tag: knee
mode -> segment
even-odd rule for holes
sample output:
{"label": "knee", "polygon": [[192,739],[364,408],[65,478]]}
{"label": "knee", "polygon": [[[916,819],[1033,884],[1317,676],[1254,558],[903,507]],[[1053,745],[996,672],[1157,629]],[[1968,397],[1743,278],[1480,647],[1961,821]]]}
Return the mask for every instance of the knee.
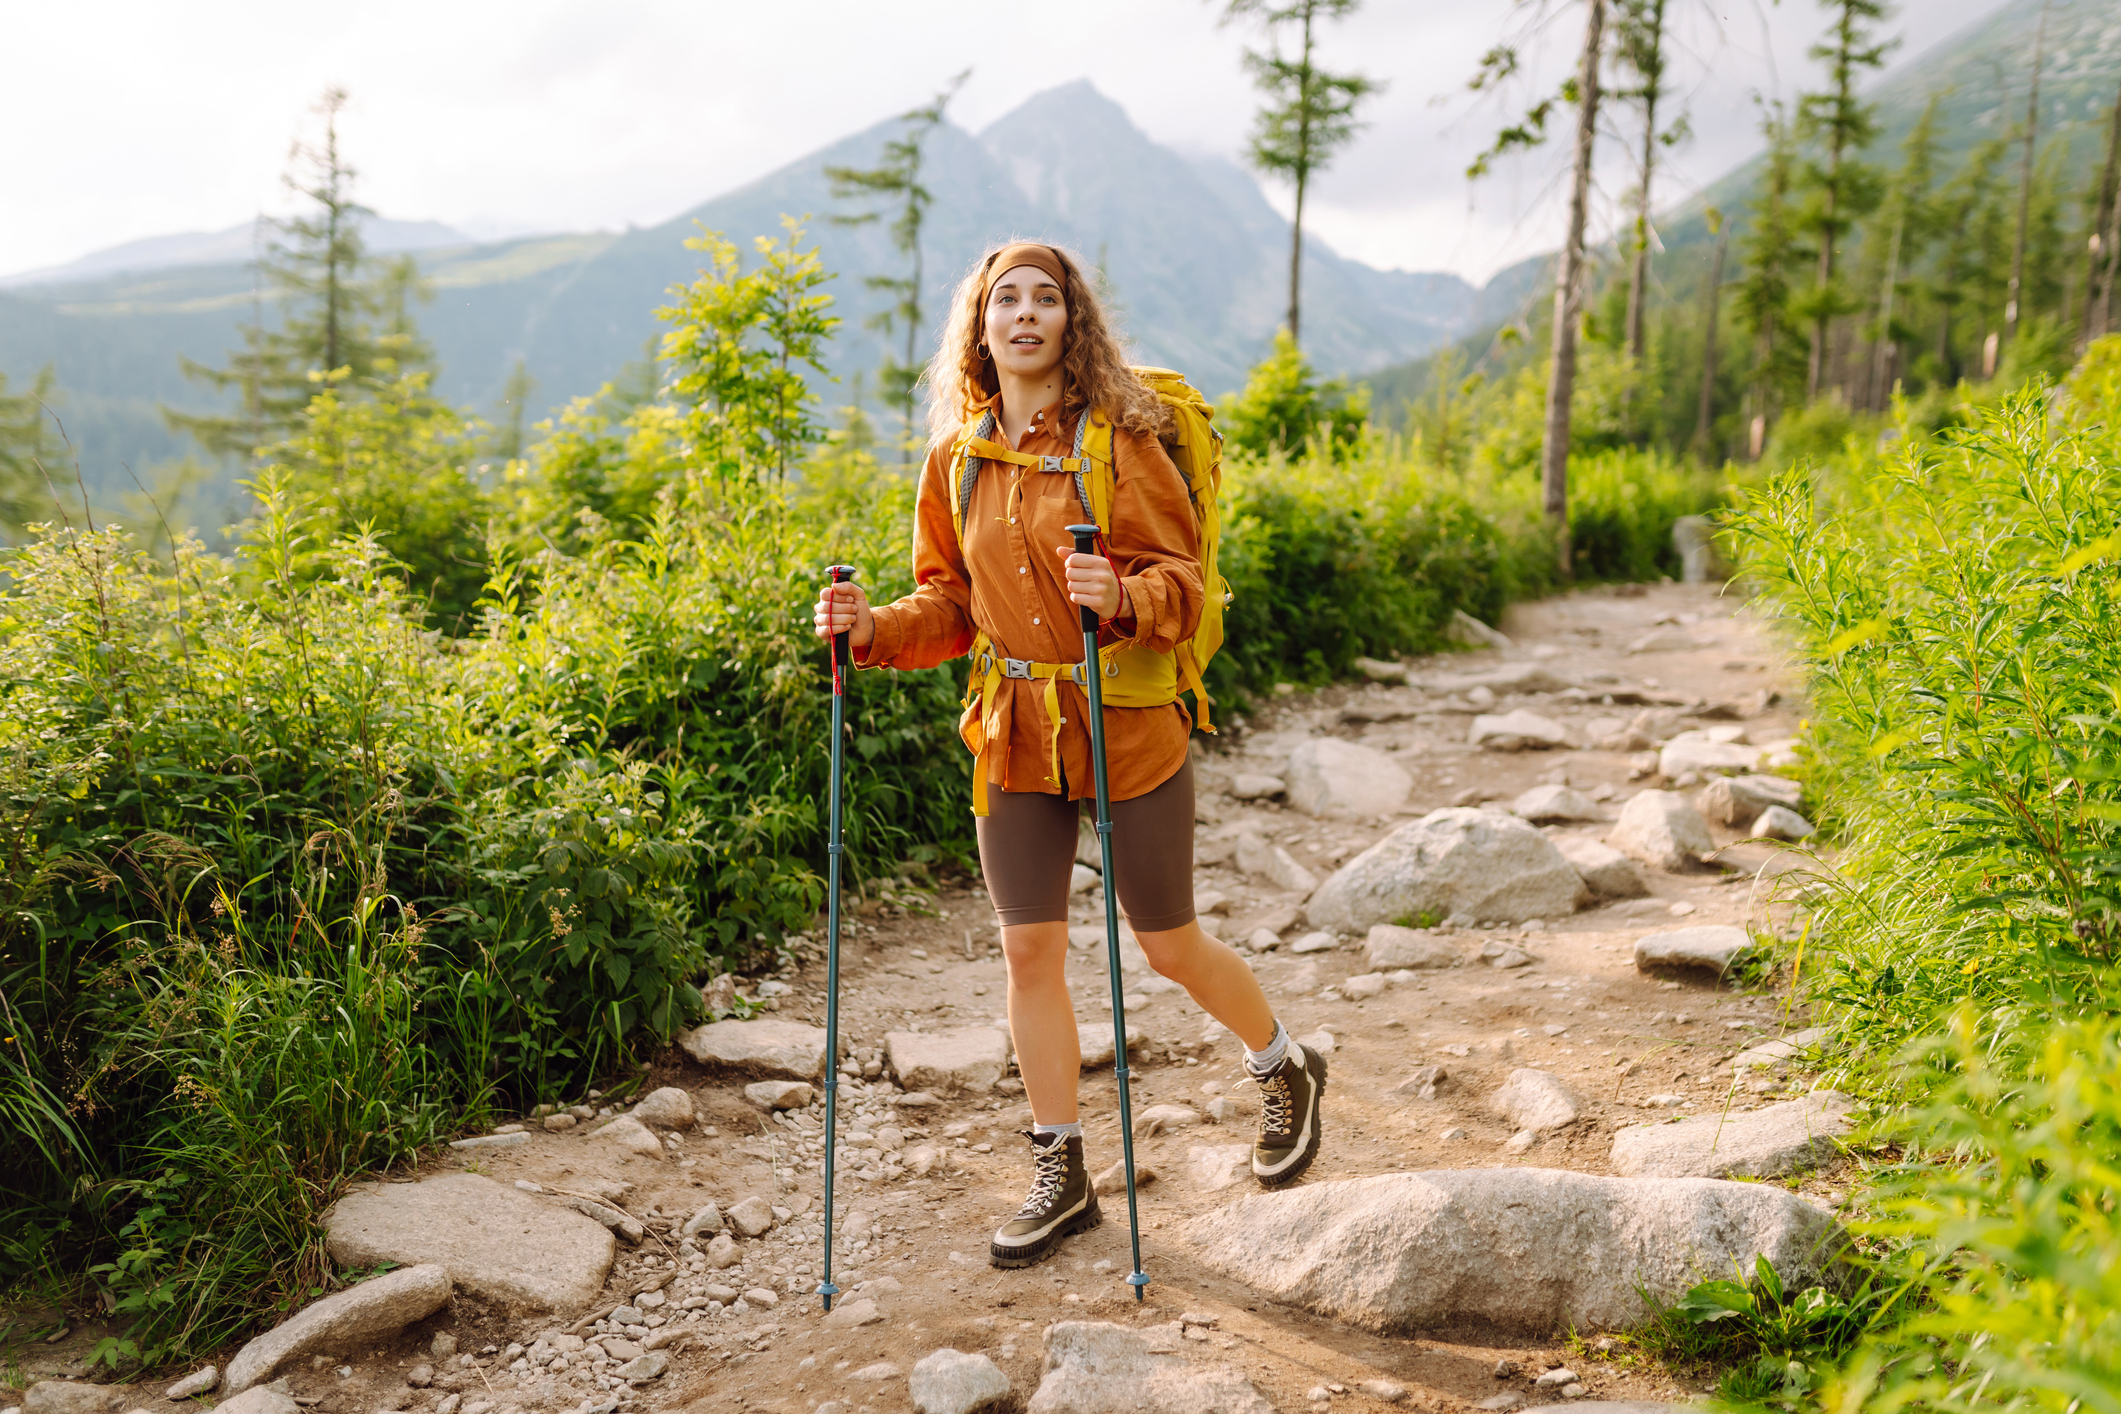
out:
{"label": "knee", "polygon": [[1065,975],[1065,959],[1068,943],[1066,922],[1017,925],[1002,928],[1002,946],[1010,977],[1018,981],[1048,980]]}
{"label": "knee", "polygon": [[1193,971],[1205,938],[1197,923],[1190,923],[1176,929],[1150,933],[1137,932],[1136,937],[1149,964],[1158,974],[1180,982]]}

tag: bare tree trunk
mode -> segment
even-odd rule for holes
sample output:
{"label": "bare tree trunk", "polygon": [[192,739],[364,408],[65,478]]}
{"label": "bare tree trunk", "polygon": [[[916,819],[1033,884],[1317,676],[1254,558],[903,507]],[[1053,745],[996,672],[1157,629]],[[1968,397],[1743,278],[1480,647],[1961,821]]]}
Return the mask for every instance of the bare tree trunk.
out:
{"label": "bare tree trunk", "polygon": [[2014,339],[2021,316],[2021,300],[2028,235],[2031,193],[2039,115],[2038,104],[2042,63],[2044,58],[2044,34],[2048,8],[2043,0],[2031,69],[2021,164],[2021,177],[2011,271],[2004,314],[2003,340],[2007,343]]}
{"label": "bare tree trunk", "polygon": [[1706,331],[1696,429],[1692,440],[1697,453],[1706,453],[1710,444],[1713,415],[1713,402],[1717,372],[1718,350],[1717,344],[1721,286],[1731,223],[1727,217],[1720,225],[1710,278],[1706,289],[1704,326]]}
{"label": "bare tree trunk", "polygon": [[1579,119],[1575,137],[1567,235],[1559,257],[1551,343],[1551,371],[1545,406],[1542,471],[1545,514],[1555,525],[1560,574],[1565,581],[1573,576],[1569,539],[1567,465],[1578,328],[1581,317],[1583,249],[1589,188],[1595,147],[1599,68],[1607,0],[1587,0],[1588,12],[1578,75]]}
{"label": "bare tree trunk", "polygon": [[1886,369],[1891,359],[1893,340],[1891,325],[1896,292],[1898,270],[1905,215],[1903,210],[1896,217],[1890,241],[1888,262],[1882,294],[1878,338],[1873,347],[1873,355],[1870,366],[1870,389],[1865,401],[1867,406],[1880,409],[1885,405]]}
{"label": "bare tree trunk", "polygon": [[2109,234],[2117,206],[2117,186],[2121,186],[2121,97],[2117,97],[2110,122],[2109,139],[2091,238],[2087,241],[2086,300],[2079,342],[2080,348],[2107,332],[2112,282],[2114,243]]}
{"label": "bare tree trunk", "polygon": [[1652,15],[1650,41],[1654,72],[1643,77],[1644,126],[1641,153],[1641,183],[1637,202],[1636,239],[1627,310],[1627,342],[1631,356],[1639,367],[1645,355],[1645,314],[1653,175],[1658,137],[1656,125],[1657,104],[1660,93],[1663,2],[1659,0]]}

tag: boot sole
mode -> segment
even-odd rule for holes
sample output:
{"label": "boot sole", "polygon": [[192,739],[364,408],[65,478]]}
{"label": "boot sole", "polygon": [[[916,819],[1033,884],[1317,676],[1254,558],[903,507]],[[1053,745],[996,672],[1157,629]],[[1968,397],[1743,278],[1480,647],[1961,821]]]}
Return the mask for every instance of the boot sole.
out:
{"label": "boot sole", "polygon": [[1094,1197],[1091,1205],[1073,1219],[1050,1232],[1036,1244],[1028,1247],[1002,1248],[990,1242],[990,1266],[1001,1269],[1015,1269],[1035,1265],[1053,1254],[1065,1239],[1102,1225],[1102,1212]]}
{"label": "boot sole", "polygon": [[1302,1177],[1315,1160],[1323,1145],[1323,1098],[1327,1085],[1327,1067],[1323,1056],[1319,1056],[1320,1068],[1313,1105],[1314,1109],[1312,1142],[1290,1167],[1271,1177],[1260,1175],[1255,1167],[1254,1178],[1262,1187],[1270,1190],[1284,1187]]}

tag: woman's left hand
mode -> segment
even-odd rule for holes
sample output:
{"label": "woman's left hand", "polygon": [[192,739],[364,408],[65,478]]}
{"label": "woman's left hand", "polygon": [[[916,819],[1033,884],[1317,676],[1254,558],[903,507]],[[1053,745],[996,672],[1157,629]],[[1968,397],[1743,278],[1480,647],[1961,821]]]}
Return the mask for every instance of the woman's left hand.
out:
{"label": "woman's left hand", "polygon": [[1123,604],[1122,586],[1109,561],[1100,555],[1074,553],[1071,546],[1059,546],[1056,552],[1063,557],[1065,584],[1072,602],[1093,609],[1102,622],[1118,617]]}

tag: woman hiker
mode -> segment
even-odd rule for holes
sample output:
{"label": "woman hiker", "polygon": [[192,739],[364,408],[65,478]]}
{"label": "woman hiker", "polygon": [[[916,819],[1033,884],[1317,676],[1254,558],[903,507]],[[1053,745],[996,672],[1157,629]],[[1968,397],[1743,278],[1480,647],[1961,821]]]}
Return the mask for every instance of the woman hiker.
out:
{"label": "woman hiker", "polygon": [[[913,593],[873,610],[857,584],[827,585],[814,608],[820,638],[846,631],[858,667],[928,668],[967,653],[982,630],[1000,657],[1047,664],[1081,661],[1080,605],[1093,608],[1103,625],[1100,641],[1167,651],[1196,628],[1204,598],[1195,523],[1184,482],[1158,439],[1171,415],[1129,367],[1079,263],[1050,245],[1016,243],[989,252],[960,286],[932,373],[931,443],[916,501]],[[992,1236],[989,1258],[996,1267],[1029,1266],[1101,1220],[1077,1118],[1081,1047],[1066,976],[1068,899],[1082,802],[1094,792],[1086,691],[1064,675],[1051,708],[1046,678],[1001,677],[996,701],[975,703],[963,728],[976,750],[977,837],[985,881],[1001,926],[1012,1042],[1033,1115],[1031,1190],[1018,1213]],[[1318,1153],[1326,1060],[1288,1037],[1247,964],[1198,925],[1193,905],[1194,777],[1187,746],[1193,722],[1181,703],[1154,707],[1105,707],[1116,896],[1149,963],[1240,1039],[1263,1102],[1252,1172],[1268,1188],[1294,1181]],[[1117,483],[1106,532],[1109,558],[1073,553],[1066,525],[1091,519],[1073,474],[1056,466],[1074,450],[1082,417],[1110,418]],[[981,464],[957,533],[950,463],[961,425],[990,413],[1007,448],[1056,460],[1055,470],[990,459]]]}

